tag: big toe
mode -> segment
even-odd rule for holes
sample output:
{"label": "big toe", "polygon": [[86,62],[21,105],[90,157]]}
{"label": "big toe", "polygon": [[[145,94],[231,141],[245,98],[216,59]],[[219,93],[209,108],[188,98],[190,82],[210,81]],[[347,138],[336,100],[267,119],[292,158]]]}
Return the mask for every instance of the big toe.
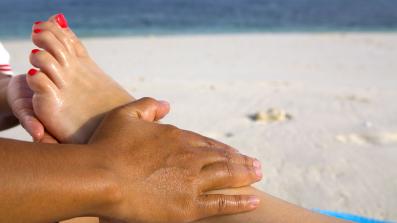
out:
{"label": "big toe", "polygon": [[59,13],[50,17],[48,21],[52,22],[52,23],[57,25],[58,27],[62,32],[58,32],[57,34],[62,36],[63,34],[64,38],[59,38],[63,44],[68,45],[68,47],[75,55],[80,56],[87,56],[88,54],[83,44],[82,43],[69,26],[66,18],[63,13]]}

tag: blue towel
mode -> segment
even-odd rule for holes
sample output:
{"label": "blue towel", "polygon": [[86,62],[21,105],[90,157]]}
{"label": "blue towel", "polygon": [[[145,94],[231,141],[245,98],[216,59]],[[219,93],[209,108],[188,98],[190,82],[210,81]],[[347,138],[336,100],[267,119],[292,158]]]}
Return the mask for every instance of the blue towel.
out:
{"label": "blue towel", "polygon": [[383,221],[372,219],[367,218],[349,214],[335,212],[323,210],[315,209],[313,210],[315,211],[322,214],[341,219],[355,222],[360,223],[393,223],[391,222]]}

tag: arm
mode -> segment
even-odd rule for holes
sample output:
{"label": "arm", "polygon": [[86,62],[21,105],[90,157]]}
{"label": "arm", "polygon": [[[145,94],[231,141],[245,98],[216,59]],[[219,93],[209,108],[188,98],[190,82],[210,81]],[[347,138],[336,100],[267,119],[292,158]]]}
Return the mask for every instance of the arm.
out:
{"label": "arm", "polygon": [[221,188],[239,187],[249,185],[261,179],[262,175],[258,167],[258,160],[237,153],[233,148],[191,132],[185,131],[172,126],[146,122],[139,119],[139,109],[147,103],[158,104],[155,100],[143,99],[122,107],[108,114],[87,145],[55,144],[37,144],[4,139],[0,140],[0,222],[52,222],[82,216],[98,216],[130,222],[186,222],[216,215],[234,214],[253,210],[259,205],[259,199],[253,195],[203,195],[203,192]]}
{"label": "arm", "polygon": [[4,130],[12,127],[17,125],[19,122],[13,114],[7,100],[7,88],[11,77],[4,75],[0,75],[0,130]]}
{"label": "arm", "polygon": [[0,222],[52,222],[68,218],[79,216],[88,215],[96,208],[107,203],[107,197],[111,197],[112,193],[112,185],[106,180],[110,178],[105,176],[103,171],[97,167],[90,150],[82,146],[73,145],[39,144],[10,140],[0,139]]}

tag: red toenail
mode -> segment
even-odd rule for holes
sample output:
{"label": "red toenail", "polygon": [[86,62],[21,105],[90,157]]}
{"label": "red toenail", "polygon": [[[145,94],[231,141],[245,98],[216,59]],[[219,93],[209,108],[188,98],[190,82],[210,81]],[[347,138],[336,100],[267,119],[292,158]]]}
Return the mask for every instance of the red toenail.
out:
{"label": "red toenail", "polygon": [[41,51],[38,49],[34,49],[31,51],[32,54],[36,54],[37,53]]}
{"label": "red toenail", "polygon": [[29,70],[28,73],[30,76],[36,75],[35,74],[39,71],[37,70],[33,68]]}
{"label": "red toenail", "polygon": [[68,26],[68,23],[65,17],[62,13],[60,13],[56,15],[56,20],[60,27],[65,28],[69,27]]}
{"label": "red toenail", "polygon": [[41,21],[37,21],[33,23],[37,25],[43,22]]}
{"label": "red toenail", "polygon": [[35,33],[39,33],[43,30],[39,29],[34,29],[33,32]]}

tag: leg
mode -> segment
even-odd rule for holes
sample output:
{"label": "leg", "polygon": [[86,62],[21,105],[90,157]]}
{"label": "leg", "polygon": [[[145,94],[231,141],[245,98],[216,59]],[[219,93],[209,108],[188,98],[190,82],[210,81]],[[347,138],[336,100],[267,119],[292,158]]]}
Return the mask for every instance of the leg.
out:
{"label": "leg", "polygon": [[81,218],[77,218],[65,221],[62,221],[62,223],[97,223],[99,222],[98,218],[92,217],[83,217]]}
{"label": "leg", "polygon": [[210,223],[214,222],[219,223],[239,223],[243,222],[258,223],[274,223],[278,222],[293,223],[298,223],[302,222],[309,223],[313,222],[314,223],[322,222],[326,223],[330,223],[345,222],[340,220],[315,213],[282,200],[267,194],[263,192],[252,187],[244,187],[246,188],[230,189],[210,192],[212,193],[235,194],[254,194],[260,197],[261,201],[260,206],[254,211],[242,214],[218,217],[198,221],[204,223]]}

